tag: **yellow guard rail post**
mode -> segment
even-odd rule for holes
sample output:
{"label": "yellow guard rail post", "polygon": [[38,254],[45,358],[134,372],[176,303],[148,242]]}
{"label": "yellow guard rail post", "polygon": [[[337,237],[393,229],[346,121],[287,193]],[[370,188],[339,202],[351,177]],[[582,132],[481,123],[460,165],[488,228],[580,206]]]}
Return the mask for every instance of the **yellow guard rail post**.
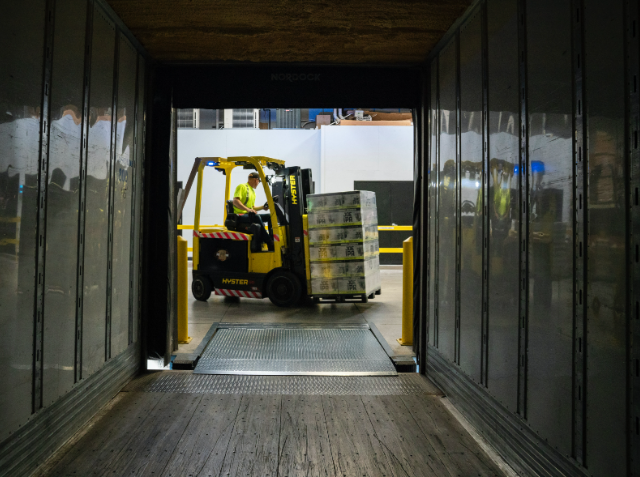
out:
{"label": "yellow guard rail post", "polygon": [[411,236],[403,242],[403,293],[402,316],[402,337],[396,340],[403,346],[410,346],[413,342],[413,241]]}
{"label": "yellow guard rail post", "polygon": [[178,308],[177,312],[178,326],[178,342],[181,344],[187,344],[192,340],[188,335],[188,257],[187,248],[188,242],[185,238],[178,236],[177,250],[178,256],[178,279],[177,302]]}

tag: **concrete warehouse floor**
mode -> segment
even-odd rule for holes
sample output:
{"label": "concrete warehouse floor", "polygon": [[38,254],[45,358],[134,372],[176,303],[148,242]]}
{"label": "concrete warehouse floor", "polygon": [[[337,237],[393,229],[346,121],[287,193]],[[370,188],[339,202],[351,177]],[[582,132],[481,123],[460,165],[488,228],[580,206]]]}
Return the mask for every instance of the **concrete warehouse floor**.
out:
{"label": "concrete warehouse floor", "polygon": [[[311,304],[294,308],[281,308],[273,305],[269,299],[229,298],[214,295],[206,302],[198,302],[189,291],[189,335],[192,339],[191,343],[179,345],[178,354],[186,354],[194,352],[213,324],[221,322],[238,323],[311,323],[334,324],[374,324],[386,340],[396,356],[414,356],[411,346],[400,346],[396,339],[401,337],[402,305],[402,266],[382,266],[381,271],[382,294],[367,303],[329,303]],[[191,285],[191,262],[189,262],[189,288]]]}

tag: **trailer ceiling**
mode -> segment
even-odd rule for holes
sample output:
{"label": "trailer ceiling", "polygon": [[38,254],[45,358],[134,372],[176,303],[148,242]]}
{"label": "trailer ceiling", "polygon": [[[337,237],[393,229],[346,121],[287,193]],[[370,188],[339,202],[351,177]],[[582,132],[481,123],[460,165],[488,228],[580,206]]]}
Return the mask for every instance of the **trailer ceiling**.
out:
{"label": "trailer ceiling", "polygon": [[282,0],[278,1],[250,0],[106,0],[155,60],[163,61],[197,61],[292,62],[406,64],[420,64],[431,49],[469,5],[472,0],[324,0]]}

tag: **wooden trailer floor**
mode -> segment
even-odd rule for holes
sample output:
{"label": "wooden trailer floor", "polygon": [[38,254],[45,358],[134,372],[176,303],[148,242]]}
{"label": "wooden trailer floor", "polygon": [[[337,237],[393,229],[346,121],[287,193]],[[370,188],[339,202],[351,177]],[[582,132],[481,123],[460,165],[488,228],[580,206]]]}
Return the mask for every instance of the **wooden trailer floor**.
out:
{"label": "wooden trailer floor", "polygon": [[446,476],[475,476],[504,475],[445,407],[439,390],[423,377],[416,374],[403,374],[393,377],[238,376],[194,375],[190,372],[163,371],[141,376],[132,382],[41,468],[37,475],[62,476],[114,475],[183,476]]}

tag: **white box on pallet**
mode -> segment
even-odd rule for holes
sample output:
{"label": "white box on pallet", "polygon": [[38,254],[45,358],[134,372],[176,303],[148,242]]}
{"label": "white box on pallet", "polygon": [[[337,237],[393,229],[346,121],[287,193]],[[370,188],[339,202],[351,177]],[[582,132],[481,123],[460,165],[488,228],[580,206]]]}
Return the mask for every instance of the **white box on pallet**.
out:
{"label": "white box on pallet", "polygon": [[379,248],[377,239],[369,242],[359,243],[338,244],[324,245],[313,245],[309,247],[310,262],[321,261],[352,260],[362,259],[379,254]]}
{"label": "white box on pallet", "polygon": [[359,242],[378,239],[378,235],[377,226],[373,225],[361,225],[353,227],[331,227],[312,229],[308,231],[309,239],[309,244],[327,244],[336,243]]}
{"label": "white box on pallet", "polygon": [[376,200],[375,193],[370,191],[346,191],[337,193],[315,194],[307,195],[307,204],[309,213],[313,213],[317,211],[322,211],[349,208],[357,208],[362,210],[369,209],[376,209]]}
{"label": "white box on pallet", "polygon": [[369,209],[363,210],[362,209],[346,209],[329,211],[309,212],[308,217],[309,228],[331,227],[357,225],[377,225],[377,213],[376,209]]}
{"label": "white box on pallet", "polygon": [[338,283],[339,294],[365,294],[369,295],[379,289],[379,280],[375,276],[363,277],[357,277],[341,278],[337,279]]}
{"label": "white box on pallet", "polygon": [[311,278],[331,278],[354,277],[364,277],[375,273],[379,271],[379,256],[374,256],[363,260],[318,262],[310,262],[310,270]]}
{"label": "white box on pallet", "polygon": [[311,284],[311,292],[315,295],[368,295],[380,289],[378,227],[378,223],[375,193],[367,191],[351,191],[347,192],[311,195],[307,197],[308,213],[308,231]]}
{"label": "white box on pallet", "polygon": [[327,294],[328,295],[335,294],[339,294],[339,286],[338,279],[334,278],[319,278],[313,279],[311,281],[312,294],[317,295]]}
{"label": "white box on pallet", "polygon": [[371,294],[380,289],[379,273],[366,277],[324,278],[311,279],[312,294],[317,295],[354,295]]}

